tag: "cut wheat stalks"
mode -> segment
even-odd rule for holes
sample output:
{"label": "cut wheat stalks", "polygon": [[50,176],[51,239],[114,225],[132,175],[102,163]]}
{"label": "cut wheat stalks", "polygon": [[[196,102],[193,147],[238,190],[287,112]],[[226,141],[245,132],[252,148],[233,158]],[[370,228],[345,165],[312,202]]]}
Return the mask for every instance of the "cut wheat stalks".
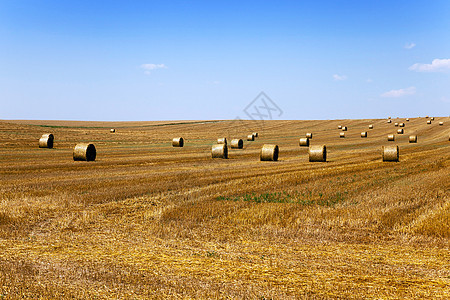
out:
{"label": "cut wheat stalks", "polygon": [[39,140],[39,148],[53,148],[54,139],[54,135],[50,133],[45,133],[47,134],[43,134]]}
{"label": "cut wheat stalks", "polygon": [[340,132],[340,138],[345,138],[345,132]]}
{"label": "cut wheat stalks", "polygon": [[220,158],[227,159],[228,157],[228,149],[226,144],[214,144],[216,145],[212,145],[211,154],[212,152],[212,158]]}
{"label": "cut wheat stalks", "polygon": [[181,137],[176,137],[178,138],[173,138],[172,142],[172,146],[175,147],[183,147],[184,145],[184,139]]}
{"label": "cut wheat stalks", "polygon": [[260,159],[262,161],[278,161],[279,149],[278,145],[274,145],[266,144],[261,148]]}
{"label": "cut wheat stalks", "polygon": [[326,162],[326,158],[327,154],[326,147],[325,145],[313,145],[309,147],[309,161],[312,162]]}
{"label": "cut wheat stalks", "polygon": [[231,148],[236,149],[242,149],[243,147],[243,140],[241,139],[232,139],[231,142]]}
{"label": "cut wheat stalks", "polygon": [[299,141],[299,146],[302,147],[309,147],[309,138],[300,138]]}
{"label": "cut wheat stalks", "polygon": [[383,161],[387,161],[398,162],[399,160],[399,147],[397,146],[382,146],[382,159]]}
{"label": "cut wheat stalks", "polygon": [[409,138],[409,143],[417,143],[417,138],[418,140],[417,135],[410,135]]}
{"label": "cut wheat stalks", "polygon": [[388,141],[395,141],[395,135],[394,134],[390,134],[389,136],[388,134]]}
{"label": "cut wheat stalks", "polygon": [[247,136],[247,141],[254,141],[255,139],[255,138],[254,134],[251,134]]}
{"label": "cut wheat stalks", "polygon": [[91,143],[79,143],[74,147],[73,154],[73,160],[76,161],[95,161],[96,157],[96,150],[95,146]]}

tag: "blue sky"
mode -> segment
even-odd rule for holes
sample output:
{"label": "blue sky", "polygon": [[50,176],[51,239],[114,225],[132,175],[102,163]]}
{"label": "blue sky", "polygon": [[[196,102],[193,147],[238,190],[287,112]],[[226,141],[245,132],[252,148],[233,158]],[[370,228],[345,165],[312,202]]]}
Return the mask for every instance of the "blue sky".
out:
{"label": "blue sky", "polygon": [[246,118],[244,108],[263,90],[283,111],[280,119],[382,118],[388,115],[397,116],[450,115],[450,1],[285,1],[276,4],[272,1],[173,1],[169,4],[163,1],[31,1],[1,0],[0,8],[0,119],[124,120],[223,119]]}

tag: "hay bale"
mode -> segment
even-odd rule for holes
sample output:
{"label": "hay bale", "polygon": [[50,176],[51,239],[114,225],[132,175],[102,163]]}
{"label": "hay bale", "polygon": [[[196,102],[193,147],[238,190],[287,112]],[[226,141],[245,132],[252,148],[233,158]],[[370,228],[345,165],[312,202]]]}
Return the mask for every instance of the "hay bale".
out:
{"label": "hay bale", "polygon": [[427,114],[425,118],[429,118],[429,116]]}
{"label": "hay bale", "polygon": [[110,133],[115,133],[116,130],[113,128],[111,130],[110,128]]}
{"label": "hay bale", "polygon": [[385,161],[389,161],[398,162],[399,160],[399,147],[397,146],[382,146],[382,160]]}
{"label": "hay bale", "polygon": [[388,134],[388,141],[395,141],[395,135],[394,134],[390,134],[389,136]]}
{"label": "hay bale", "polygon": [[405,118],[407,119],[405,120],[409,122],[409,118]]}
{"label": "hay bale", "polygon": [[309,138],[300,138],[299,141],[299,146],[301,147],[306,146],[304,147],[309,147]]}
{"label": "hay bale", "polygon": [[345,138],[345,132],[340,132],[340,138]]}
{"label": "hay bale", "polygon": [[247,141],[254,141],[255,140],[255,136],[252,134],[251,134],[247,136]]}
{"label": "hay bale", "polygon": [[258,132],[254,132],[252,133],[256,139],[257,136],[258,138]]}
{"label": "hay bale", "polygon": [[409,143],[417,143],[417,135],[410,135],[409,138]]}
{"label": "hay bale", "polygon": [[373,129],[373,125],[371,125],[373,124],[369,125],[369,129]]}
{"label": "hay bale", "polygon": [[366,138],[367,136],[367,132],[361,132],[361,138]]}
{"label": "hay bale", "polygon": [[243,140],[241,139],[232,139],[231,142],[231,148],[236,149],[243,149]]}
{"label": "hay bale", "polygon": [[76,161],[95,161],[96,157],[96,150],[95,146],[91,143],[79,143],[74,147],[73,154],[73,160]]}
{"label": "hay bale", "polygon": [[313,134],[311,133],[306,133],[305,137],[311,139],[312,139]]}
{"label": "hay bale", "polygon": [[345,126],[343,126],[342,129],[342,131],[347,131],[347,127]]}
{"label": "hay bale", "polygon": [[399,125],[399,123],[395,122],[394,125],[396,127],[400,126]]}
{"label": "hay bale", "polygon": [[181,137],[176,137],[178,138],[173,138],[172,142],[172,146],[175,147],[183,147],[184,145],[184,139]]}
{"label": "hay bale", "polygon": [[391,119],[391,116],[389,116],[388,119]]}
{"label": "hay bale", "polygon": [[399,127],[405,127],[405,123],[399,123]]}
{"label": "hay bale", "polygon": [[43,134],[39,140],[39,148],[53,148],[54,139],[54,135],[50,133],[45,133],[47,134]]}
{"label": "hay bale", "polygon": [[279,149],[278,145],[274,145],[266,144],[261,148],[260,159],[262,161],[278,161]]}
{"label": "hay bale", "polygon": [[220,158],[227,159],[228,157],[228,149],[226,144],[216,144],[212,146],[211,154],[212,152],[212,158]]}
{"label": "hay bale", "polygon": [[387,122],[388,123],[392,123],[392,120],[389,119]]}
{"label": "hay bale", "polygon": [[430,119],[429,121],[428,119],[427,124],[431,124],[432,123]]}
{"label": "hay bale", "polygon": [[444,123],[443,122],[439,122],[439,125],[442,126],[443,126]]}
{"label": "hay bale", "polygon": [[430,120],[434,121],[435,118],[433,117],[431,117]]}
{"label": "hay bale", "polygon": [[309,147],[309,161],[312,162],[326,162],[326,158],[327,154],[326,147],[325,145],[313,145]]}
{"label": "hay bale", "polygon": [[227,145],[227,138],[223,137],[224,138],[218,138],[217,140],[217,144],[223,144]]}
{"label": "hay bale", "polygon": [[340,125],[339,124],[338,129],[342,129],[342,126]]}
{"label": "hay bale", "polygon": [[403,134],[404,132],[404,130],[402,129],[398,129],[397,132],[397,134]]}

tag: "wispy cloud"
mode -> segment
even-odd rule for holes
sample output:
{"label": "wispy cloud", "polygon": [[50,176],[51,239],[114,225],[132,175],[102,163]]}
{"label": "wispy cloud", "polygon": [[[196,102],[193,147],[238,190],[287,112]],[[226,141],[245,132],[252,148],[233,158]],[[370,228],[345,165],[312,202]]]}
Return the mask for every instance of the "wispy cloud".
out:
{"label": "wispy cloud", "polygon": [[145,70],[146,75],[147,74],[150,74],[150,71],[158,69],[165,69],[168,67],[164,64],[142,64],[140,67]]}
{"label": "wispy cloud", "polygon": [[415,43],[409,43],[405,44],[404,48],[409,50],[410,49],[414,48],[416,45]]}
{"label": "wispy cloud", "polygon": [[450,59],[434,59],[431,64],[427,64],[417,63],[409,67],[409,70],[421,72],[438,72],[443,71],[450,70]]}
{"label": "wispy cloud", "polygon": [[343,75],[334,74],[333,77],[334,80],[337,81],[342,81],[347,79],[347,76]]}
{"label": "wispy cloud", "polygon": [[370,78],[369,78],[365,81],[368,83],[372,83],[374,81]]}
{"label": "wispy cloud", "polygon": [[388,98],[397,98],[405,96],[412,95],[416,93],[416,89],[414,86],[403,89],[393,90],[381,94],[381,97]]}

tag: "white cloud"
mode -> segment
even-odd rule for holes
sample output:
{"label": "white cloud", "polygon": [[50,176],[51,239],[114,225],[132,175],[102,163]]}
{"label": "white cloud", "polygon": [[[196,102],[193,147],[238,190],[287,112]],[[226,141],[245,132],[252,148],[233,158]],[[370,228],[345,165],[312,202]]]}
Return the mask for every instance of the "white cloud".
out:
{"label": "white cloud", "polygon": [[414,48],[416,45],[415,43],[409,43],[405,44],[404,48],[409,50],[410,49]]}
{"label": "white cloud", "polygon": [[421,72],[437,72],[441,71],[450,70],[450,59],[434,59],[431,64],[426,64],[416,63],[409,67],[409,70]]}
{"label": "white cloud", "polygon": [[146,75],[147,74],[150,74],[150,71],[158,69],[165,69],[168,67],[164,64],[142,64],[140,67],[145,70]]}
{"label": "white cloud", "polygon": [[370,78],[369,78],[365,81],[368,83],[372,83],[374,81]]}
{"label": "white cloud", "polygon": [[347,79],[347,76],[343,75],[334,74],[333,77],[334,80],[337,81],[342,81]]}
{"label": "white cloud", "polygon": [[416,93],[416,88],[412,86],[404,89],[392,90],[381,94],[381,97],[390,98],[397,98],[409,95],[412,95]]}

